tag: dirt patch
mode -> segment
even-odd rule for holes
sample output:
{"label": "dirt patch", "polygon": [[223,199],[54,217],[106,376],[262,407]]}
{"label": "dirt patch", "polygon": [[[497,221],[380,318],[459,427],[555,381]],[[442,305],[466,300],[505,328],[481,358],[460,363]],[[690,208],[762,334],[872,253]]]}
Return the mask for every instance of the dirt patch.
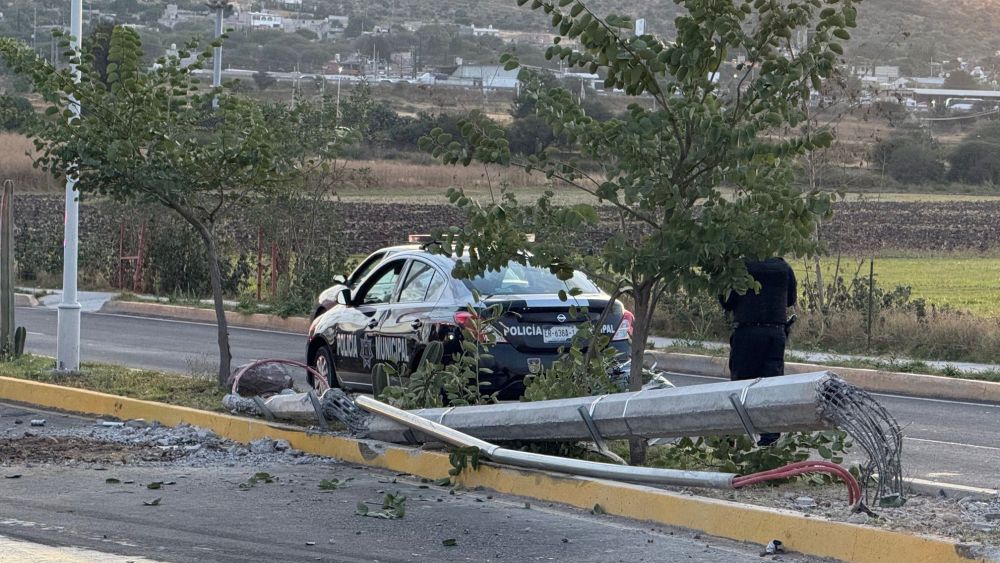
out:
{"label": "dirt patch", "polygon": [[167,450],[155,447],[130,445],[101,441],[87,438],[71,437],[60,437],[41,435],[26,435],[19,438],[0,438],[0,464],[7,465],[30,463],[62,463],[75,461],[89,463],[123,463],[127,464],[137,461],[170,461],[179,457],[175,450]]}

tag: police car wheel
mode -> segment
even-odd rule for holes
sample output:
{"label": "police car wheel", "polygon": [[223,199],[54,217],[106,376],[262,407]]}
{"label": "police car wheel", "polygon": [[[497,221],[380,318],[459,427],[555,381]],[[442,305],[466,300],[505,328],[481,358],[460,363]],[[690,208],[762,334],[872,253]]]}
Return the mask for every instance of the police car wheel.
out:
{"label": "police car wheel", "polygon": [[340,385],[339,379],[335,376],[331,352],[328,346],[322,346],[317,351],[313,360],[313,366],[326,380],[332,388]]}

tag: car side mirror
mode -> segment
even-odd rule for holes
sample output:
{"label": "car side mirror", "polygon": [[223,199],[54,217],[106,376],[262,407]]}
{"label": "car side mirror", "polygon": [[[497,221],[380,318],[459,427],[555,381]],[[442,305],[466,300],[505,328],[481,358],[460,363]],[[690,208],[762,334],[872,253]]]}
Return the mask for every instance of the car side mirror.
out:
{"label": "car side mirror", "polygon": [[346,305],[350,303],[351,297],[351,293],[349,288],[342,288],[337,294],[336,302],[340,305]]}
{"label": "car side mirror", "polygon": [[333,276],[332,280],[337,284],[345,284],[347,280],[345,276],[340,274],[337,274]]}

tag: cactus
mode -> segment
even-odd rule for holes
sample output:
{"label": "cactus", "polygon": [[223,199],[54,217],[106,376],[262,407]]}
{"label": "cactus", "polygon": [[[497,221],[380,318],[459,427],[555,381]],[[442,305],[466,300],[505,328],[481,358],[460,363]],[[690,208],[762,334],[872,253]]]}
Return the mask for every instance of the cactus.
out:
{"label": "cactus", "polygon": [[25,327],[20,326],[15,329],[13,341],[13,355],[15,359],[23,355],[26,339],[27,332]]}
{"label": "cactus", "polygon": [[389,385],[389,375],[387,367],[385,364],[380,363],[375,366],[373,373],[373,393],[375,397],[379,397],[382,393]]}
{"label": "cactus", "polygon": [[427,364],[440,364],[443,358],[443,344],[439,341],[432,341],[427,344],[424,350],[418,365],[417,369],[419,369]]}
{"label": "cactus", "polygon": [[0,198],[0,351],[5,359],[11,359],[20,355],[17,350],[23,351],[24,334],[20,336],[21,342],[19,348],[17,344],[18,332],[15,328],[13,270],[14,265],[12,201],[13,193],[13,184],[12,180],[5,180]]}

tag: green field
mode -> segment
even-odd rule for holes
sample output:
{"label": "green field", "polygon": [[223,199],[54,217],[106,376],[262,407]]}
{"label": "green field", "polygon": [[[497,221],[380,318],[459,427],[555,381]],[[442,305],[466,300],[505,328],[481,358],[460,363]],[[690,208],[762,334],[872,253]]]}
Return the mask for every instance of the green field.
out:
{"label": "green field", "polygon": [[[898,285],[909,285],[914,298],[923,298],[929,303],[937,305],[947,305],[960,310],[966,310],[982,316],[1000,318],[1000,258],[974,257],[927,257],[883,258],[875,257],[876,282],[885,289],[891,289]],[[858,270],[860,277],[867,279],[870,263],[849,259],[841,259],[841,276],[846,280],[852,279]],[[836,258],[826,258],[822,262],[825,276],[828,280],[835,268]],[[792,263],[801,284],[805,279],[805,264],[800,260]],[[810,279],[815,279],[813,266],[808,274]]]}

